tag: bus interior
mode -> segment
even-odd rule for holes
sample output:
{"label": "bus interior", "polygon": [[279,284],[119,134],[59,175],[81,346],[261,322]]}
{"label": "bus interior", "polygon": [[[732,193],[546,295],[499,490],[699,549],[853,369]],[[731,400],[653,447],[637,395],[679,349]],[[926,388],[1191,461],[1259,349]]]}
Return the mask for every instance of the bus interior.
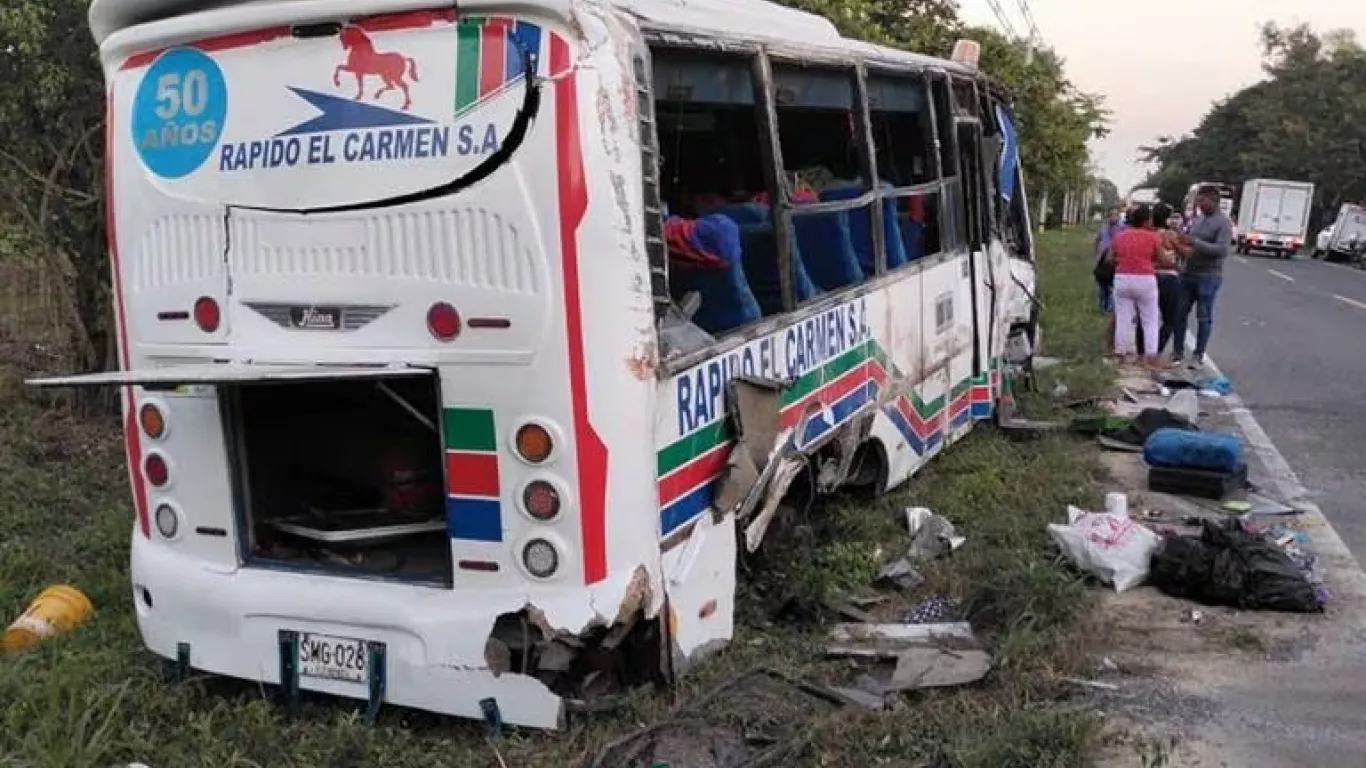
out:
{"label": "bus interior", "polygon": [[449,585],[451,577],[451,557],[445,511],[445,484],[437,378],[429,376],[303,383],[258,383],[224,387],[224,417],[239,473],[234,482],[244,563],[255,566],[332,572],[352,576]]}
{"label": "bus interior", "polygon": [[[871,71],[861,85],[870,107],[865,125],[855,70],[773,61],[771,79],[776,135],[770,134],[753,61],[745,57],[682,49],[652,49],[654,109],[658,140],[660,209],[664,212],[664,240],[667,245],[669,298],[681,305],[691,293],[697,307],[690,320],[709,335],[718,338],[831,293],[852,288],[945,249],[941,220],[940,158],[934,155],[929,81],[919,72],[888,74]],[[782,187],[791,211],[787,252],[791,261],[790,297],[784,298],[780,249],[771,193]],[[876,233],[874,206],[881,206],[882,229]],[[941,115],[951,121],[945,87]],[[867,154],[865,136],[870,137],[875,151]],[[780,181],[774,172],[775,164],[784,170]],[[878,191],[867,182],[875,174]]]}

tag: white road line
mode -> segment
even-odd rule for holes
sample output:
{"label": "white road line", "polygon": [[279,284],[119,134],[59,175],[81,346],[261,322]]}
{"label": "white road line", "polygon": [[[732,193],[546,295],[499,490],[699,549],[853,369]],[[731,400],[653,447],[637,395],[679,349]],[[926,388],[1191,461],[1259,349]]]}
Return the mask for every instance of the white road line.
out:
{"label": "white road line", "polygon": [[1234,255],[1234,259],[1240,263],[1244,264],[1248,264],[1250,263],[1248,259],[1242,256]]}
{"label": "white road line", "polygon": [[1267,268],[1267,272],[1272,275],[1288,282],[1295,282],[1295,278],[1288,275],[1280,272],[1276,270]]}
{"label": "white road line", "polygon": [[1366,310],[1366,303],[1336,294],[1333,294],[1333,298],[1339,301],[1359,309]]}

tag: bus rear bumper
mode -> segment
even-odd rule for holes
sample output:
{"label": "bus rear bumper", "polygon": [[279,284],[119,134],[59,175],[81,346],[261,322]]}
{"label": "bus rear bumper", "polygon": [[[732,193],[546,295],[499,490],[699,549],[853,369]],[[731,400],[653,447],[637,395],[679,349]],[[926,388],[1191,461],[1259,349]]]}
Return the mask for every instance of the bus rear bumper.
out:
{"label": "bus rear bumper", "polygon": [[[552,730],[563,726],[565,701],[534,676],[511,673],[495,674],[485,656],[486,644],[498,616],[527,608],[527,591],[467,592],[244,568],[229,570],[215,568],[134,532],[131,570],[138,625],[145,645],[156,654],[174,660],[187,647],[191,669],[265,684],[281,685],[286,669],[282,639],[336,638],[360,641],[383,649],[383,703],[461,717],[483,718],[480,701],[494,699],[503,723]],[[294,662],[298,689],[372,702],[372,680],[336,680],[297,675],[299,664]],[[589,602],[598,589],[572,589],[575,599]]]}

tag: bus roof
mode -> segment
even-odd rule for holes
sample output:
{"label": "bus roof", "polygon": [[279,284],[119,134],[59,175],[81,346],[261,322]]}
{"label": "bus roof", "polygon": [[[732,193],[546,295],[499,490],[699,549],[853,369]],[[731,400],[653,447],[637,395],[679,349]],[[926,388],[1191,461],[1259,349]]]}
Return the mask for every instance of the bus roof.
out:
{"label": "bus roof", "polygon": [[[977,71],[950,61],[842,37],[832,23],[824,17],[761,0],[610,0],[612,5],[636,17],[648,29],[722,38],[738,42],[778,43],[781,47],[822,49],[831,53],[851,53],[870,61],[894,66],[935,67],[975,76]],[[138,25],[205,11],[227,11],[250,6],[284,8],[297,15],[307,6],[317,7],[321,15],[364,15],[430,9],[432,0],[210,0],[93,0],[88,11],[89,26],[97,43],[102,45],[109,36]],[[536,7],[555,17],[569,20],[580,0],[458,0],[457,7],[463,11],[482,12]],[[206,20],[206,36],[222,33]],[[272,23],[262,17],[260,24]]]}

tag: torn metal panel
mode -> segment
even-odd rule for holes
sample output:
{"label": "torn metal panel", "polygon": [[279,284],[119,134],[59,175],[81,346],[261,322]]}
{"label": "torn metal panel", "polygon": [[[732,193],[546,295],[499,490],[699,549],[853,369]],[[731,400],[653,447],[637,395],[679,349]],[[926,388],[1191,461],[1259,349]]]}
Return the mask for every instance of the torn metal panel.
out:
{"label": "torn metal panel", "polygon": [[737,580],[737,555],[736,518],[732,515],[713,516],[704,514],[697,522],[687,543],[662,554],[664,588],[668,597],[667,624],[670,659],[674,675],[681,674],[690,667],[728,644],[734,633],[735,596]]}

